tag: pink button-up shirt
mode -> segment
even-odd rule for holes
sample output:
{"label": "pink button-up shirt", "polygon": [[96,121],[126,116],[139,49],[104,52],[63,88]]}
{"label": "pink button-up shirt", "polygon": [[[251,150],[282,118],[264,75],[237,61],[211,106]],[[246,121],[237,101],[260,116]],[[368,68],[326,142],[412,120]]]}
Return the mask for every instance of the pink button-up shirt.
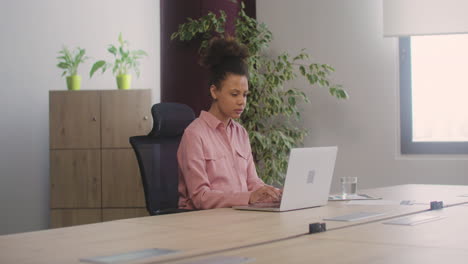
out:
{"label": "pink button-up shirt", "polygon": [[227,127],[219,120],[209,112],[202,111],[199,118],[195,120],[186,128],[177,153],[179,168],[179,208],[190,209],[206,209],[249,204],[250,193],[265,185],[257,175],[254,163],[247,131],[235,121],[231,120]]}

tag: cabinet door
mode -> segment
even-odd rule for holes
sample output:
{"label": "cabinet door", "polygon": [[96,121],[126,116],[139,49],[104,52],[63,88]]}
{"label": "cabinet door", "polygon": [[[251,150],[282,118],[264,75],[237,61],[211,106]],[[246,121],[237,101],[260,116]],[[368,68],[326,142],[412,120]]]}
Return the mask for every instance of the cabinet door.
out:
{"label": "cabinet door", "polygon": [[129,137],[137,135],[147,135],[151,129],[152,122],[151,113],[151,90],[110,90],[108,91],[101,91],[102,135],[102,148],[130,148]]}
{"label": "cabinet door", "polygon": [[86,224],[97,223],[102,221],[102,213],[101,209],[51,209],[50,226],[52,228],[66,227],[70,226]]}
{"label": "cabinet door", "polygon": [[101,207],[101,191],[100,150],[50,150],[51,194],[51,208],[97,208]]}
{"label": "cabinet door", "polygon": [[137,161],[133,149],[102,149],[102,187],[103,207],[145,207],[144,193],[140,174]]}
{"label": "cabinet door", "polygon": [[98,91],[49,91],[49,98],[50,149],[93,148],[100,148],[100,100]]}
{"label": "cabinet door", "polygon": [[110,221],[122,219],[135,218],[139,217],[150,216],[145,208],[119,208],[117,209],[103,209],[103,221]]}

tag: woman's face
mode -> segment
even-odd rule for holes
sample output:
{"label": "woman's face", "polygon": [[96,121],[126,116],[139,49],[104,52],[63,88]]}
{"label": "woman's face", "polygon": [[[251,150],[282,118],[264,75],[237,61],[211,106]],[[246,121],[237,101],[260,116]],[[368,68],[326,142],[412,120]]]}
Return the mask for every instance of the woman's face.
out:
{"label": "woman's face", "polygon": [[210,88],[211,94],[214,99],[217,99],[216,102],[219,113],[222,115],[223,119],[234,118],[240,118],[241,115],[246,105],[246,101],[248,93],[248,80],[246,76],[234,74],[227,74],[226,79],[221,82],[221,87],[217,87],[213,85]]}

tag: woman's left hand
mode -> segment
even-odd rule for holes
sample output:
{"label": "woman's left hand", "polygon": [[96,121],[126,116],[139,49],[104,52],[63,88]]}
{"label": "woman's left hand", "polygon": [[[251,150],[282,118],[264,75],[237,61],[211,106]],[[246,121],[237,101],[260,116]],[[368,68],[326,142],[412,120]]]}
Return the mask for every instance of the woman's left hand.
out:
{"label": "woman's left hand", "polygon": [[268,188],[269,189],[276,194],[277,198],[270,196],[265,196],[263,199],[259,200],[259,202],[264,203],[272,203],[279,202],[281,201],[282,193],[282,189],[279,189],[269,185],[264,185],[264,188]]}

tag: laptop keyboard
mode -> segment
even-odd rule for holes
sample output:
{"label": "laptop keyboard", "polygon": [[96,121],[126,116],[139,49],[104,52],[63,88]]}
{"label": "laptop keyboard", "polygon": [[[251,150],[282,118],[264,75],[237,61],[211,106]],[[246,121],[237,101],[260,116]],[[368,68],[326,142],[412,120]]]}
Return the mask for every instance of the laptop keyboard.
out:
{"label": "laptop keyboard", "polygon": [[258,203],[250,204],[249,207],[258,208],[278,208],[280,207],[280,203],[279,202],[277,203]]}

